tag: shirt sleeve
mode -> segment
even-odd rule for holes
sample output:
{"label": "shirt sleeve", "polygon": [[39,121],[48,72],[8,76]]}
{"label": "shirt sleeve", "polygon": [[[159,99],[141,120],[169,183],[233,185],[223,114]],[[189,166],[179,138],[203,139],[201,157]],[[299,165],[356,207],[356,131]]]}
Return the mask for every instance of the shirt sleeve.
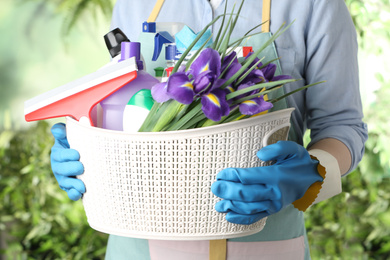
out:
{"label": "shirt sleeve", "polygon": [[308,22],[306,32],[306,47],[305,76],[307,84],[326,80],[326,83],[308,89],[306,95],[307,125],[311,132],[311,142],[308,146],[325,138],[334,138],[340,140],[349,148],[352,158],[352,164],[349,172],[353,170],[361,159],[364,152],[364,144],[367,139],[367,125],[362,121],[363,116],[359,85],[359,74],[357,53],[358,49],[356,31],[345,3],[341,0],[313,0],[312,14]]}

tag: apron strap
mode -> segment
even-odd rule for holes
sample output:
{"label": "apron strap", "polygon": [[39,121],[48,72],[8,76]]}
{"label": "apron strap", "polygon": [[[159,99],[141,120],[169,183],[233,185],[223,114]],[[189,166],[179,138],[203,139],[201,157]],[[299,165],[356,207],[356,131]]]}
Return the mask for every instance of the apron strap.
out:
{"label": "apron strap", "polygon": [[271,0],[263,0],[262,15],[262,24],[263,22],[262,28],[262,32],[270,32],[270,22],[271,4]]}
{"label": "apron strap", "polygon": [[210,240],[209,243],[209,260],[226,260],[226,254],[227,244],[227,240],[225,239],[221,239],[219,240]]}
{"label": "apron strap", "polygon": [[155,5],[148,19],[147,20],[148,23],[153,22],[155,22],[165,0],[157,0]]}

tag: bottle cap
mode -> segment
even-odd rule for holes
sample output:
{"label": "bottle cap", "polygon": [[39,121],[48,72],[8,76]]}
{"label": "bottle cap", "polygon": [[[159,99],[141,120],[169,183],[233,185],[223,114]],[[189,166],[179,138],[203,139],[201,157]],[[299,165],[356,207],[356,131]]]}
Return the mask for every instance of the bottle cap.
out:
{"label": "bottle cap", "polygon": [[142,28],[143,32],[154,33],[156,32],[156,23],[154,22],[149,22],[149,23],[145,21],[142,26]]}
{"label": "bottle cap", "polygon": [[127,37],[119,28],[116,28],[104,35],[104,39],[108,50],[112,58],[120,54],[121,52],[121,43],[124,42],[130,42],[130,41]]}
{"label": "bottle cap", "polygon": [[144,108],[150,110],[152,107],[154,103],[154,100],[151,93],[151,90],[147,89],[141,89],[132,96],[127,105],[132,105]]}
{"label": "bottle cap", "polygon": [[139,70],[143,70],[143,64],[140,58],[141,58],[141,51],[140,53],[141,46],[140,42],[122,42],[121,45],[121,59],[118,61],[120,62],[129,58],[135,57],[137,65]]}
{"label": "bottle cap", "polygon": [[164,68],[162,67],[156,67],[158,68],[154,68],[155,72],[155,77],[162,77],[163,75]]}
{"label": "bottle cap", "polygon": [[172,72],[174,67],[170,67],[165,69],[167,77],[169,77],[170,76]]}
{"label": "bottle cap", "polygon": [[177,48],[175,44],[168,44],[165,49],[165,59],[168,60],[177,60],[176,56],[177,56],[178,52],[177,54]]}
{"label": "bottle cap", "polygon": [[140,60],[140,42],[122,42],[121,45],[121,60],[123,60],[133,57],[137,58],[136,59],[136,61]]}

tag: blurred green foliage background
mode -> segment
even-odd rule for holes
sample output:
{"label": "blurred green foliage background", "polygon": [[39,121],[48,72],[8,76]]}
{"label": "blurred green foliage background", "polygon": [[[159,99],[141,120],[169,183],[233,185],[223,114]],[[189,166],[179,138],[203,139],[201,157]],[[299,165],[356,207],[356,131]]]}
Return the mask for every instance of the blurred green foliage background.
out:
{"label": "blurred green foliage background", "polygon": [[[2,0],[0,4],[0,27],[2,34],[0,44],[0,205],[0,259],[104,259],[107,235],[95,231],[88,226],[81,202],[72,202],[59,188],[50,170],[49,154],[53,141],[50,134],[50,126],[59,120],[51,120],[35,123],[24,123],[23,101],[92,72],[106,63],[109,58],[102,36],[108,32],[113,0]],[[390,168],[390,131],[388,105],[390,101],[390,75],[389,71],[390,43],[390,2],[386,0],[346,0],[359,35],[361,89],[366,121],[369,127],[369,138],[363,160],[355,171],[343,179],[343,194],[313,206],[306,214],[306,221],[313,259],[390,259],[390,212],[389,208],[390,194],[389,186]]]}

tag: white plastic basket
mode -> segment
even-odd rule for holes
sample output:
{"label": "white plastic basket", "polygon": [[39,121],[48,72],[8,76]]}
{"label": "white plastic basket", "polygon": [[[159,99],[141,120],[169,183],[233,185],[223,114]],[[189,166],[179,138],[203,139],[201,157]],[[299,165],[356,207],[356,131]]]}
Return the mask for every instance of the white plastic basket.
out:
{"label": "white plastic basket", "polygon": [[92,228],[105,233],[137,238],[171,240],[205,240],[231,238],[253,234],[262,230],[267,220],[263,219],[251,225],[240,225],[227,222],[224,214],[215,211],[214,206],[219,199],[210,190],[211,185],[215,180],[216,174],[222,169],[230,167],[257,167],[265,164],[256,157],[256,152],[264,145],[287,139],[290,116],[294,109],[285,109],[256,117],[230,123],[203,128],[169,132],[147,133],[127,133],[86,126],[71,118],[67,118],[67,135],[71,147],[79,151],[85,171],[79,178],[86,184],[86,192],[82,199],[88,221]]}

